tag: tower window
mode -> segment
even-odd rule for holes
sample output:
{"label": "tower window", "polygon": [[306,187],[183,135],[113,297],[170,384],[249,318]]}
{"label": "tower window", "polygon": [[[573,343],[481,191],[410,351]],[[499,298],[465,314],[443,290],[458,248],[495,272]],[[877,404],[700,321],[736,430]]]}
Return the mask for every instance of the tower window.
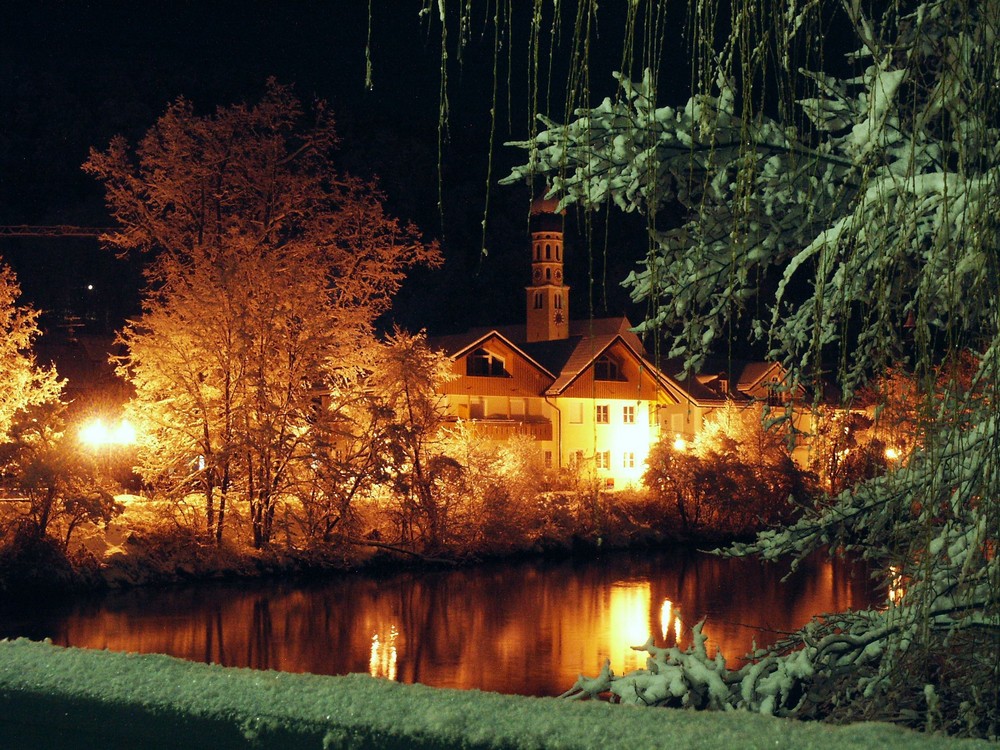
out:
{"label": "tower window", "polygon": [[555,248],[555,254],[556,260],[561,260],[561,249],[560,245],[556,245]]}
{"label": "tower window", "polygon": [[534,309],[542,309],[544,305],[544,300],[542,292],[535,292],[533,305]]}
{"label": "tower window", "polygon": [[546,268],[546,280],[551,280],[551,278],[552,272],[550,268]]}
{"label": "tower window", "polygon": [[557,293],[554,297],[554,309],[562,309],[562,295]]}
{"label": "tower window", "polygon": [[594,379],[600,381],[618,381],[623,380],[619,364],[613,359],[606,355],[602,355],[595,361],[594,368]]}
{"label": "tower window", "polygon": [[545,248],[545,256],[546,260],[552,259],[551,258],[551,245],[546,243]]}
{"label": "tower window", "polygon": [[484,349],[480,348],[471,353],[466,360],[466,375],[480,377],[510,377],[505,368],[504,360]]}

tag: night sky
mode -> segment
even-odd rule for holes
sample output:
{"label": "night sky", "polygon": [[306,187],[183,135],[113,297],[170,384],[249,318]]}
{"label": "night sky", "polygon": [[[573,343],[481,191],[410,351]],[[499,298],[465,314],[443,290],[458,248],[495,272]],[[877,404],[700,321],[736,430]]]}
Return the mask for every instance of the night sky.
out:
{"label": "night sky", "polygon": [[[91,3],[22,2],[7,6],[0,34],[0,224],[109,226],[100,185],[79,168],[91,147],[104,148],[116,133],[135,143],[173,99],[183,94],[203,113],[219,105],[259,98],[268,75],[293,85],[301,100],[326,99],[333,107],[342,141],[338,163],[354,173],[379,176],[393,214],[415,222],[428,237],[441,240],[447,261],[443,270],[416,272],[398,297],[391,319],[409,328],[444,333],[475,325],[521,321],[528,273],[526,224],[529,189],[495,186],[521,154],[501,144],[528,132],[520,52],[516,52],[511,112],[501,96],[485,258],[480,252],[482,215],[487,181],[488,123],[492,69],[492,30],[478,34],[449,73],[451,118],[443,162],[443,214],[438,209],[438,144],[439,30],[418,16],[420,2],[374,2],[372,25],[373,90],[363,86],[369,3],[349,0],[314,2],[242,2]],[[138,309],[139,266],[117,260],[94,239],[27,239],[0,237],[0,255],[18,273],[25,299],[46,312],[45,325],[51,328],[67,313],[86,316],[91,326],[112,330]],[[616,226],[610,236],[607,270],[600,246],[590,258],[576,218],[570,216],[567,278],[573,289],[573,316],[631,313],[637,319],[618,283],[645,249],[642,235]],[[610,19],[596,51],[612,59],[620,50],[618,19]],[[597,226],[598,245],[603,245],[604,228]]]}

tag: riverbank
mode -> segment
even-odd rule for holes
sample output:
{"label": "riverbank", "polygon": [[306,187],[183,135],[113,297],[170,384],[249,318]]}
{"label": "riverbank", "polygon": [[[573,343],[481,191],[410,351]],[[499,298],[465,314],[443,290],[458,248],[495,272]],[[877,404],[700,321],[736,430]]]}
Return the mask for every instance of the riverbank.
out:
{"label": "riverbank", "polygon": [[365,540],[335,544],[325,549],[275,545],[258,551],[227,538],[220,546],[178,526],[132,522],[127,514],[104,526],[86,525],[78,530],[68,553],[54,537],[33,533],[28,525],[7,535],[0,546],[0,594],[7,597],[34,596],[41,592],[64,594],[207,581],[299,576],[355,571],[377,572],[381,569],[392,570],[458,566],[499,560],[514,561],[536,558],[590,557],[605,551],[663,547],[669,545],[711,548],[727,542],[724,538],[667,533],[664,527],[652,528],[647,524],[628,524],[617,518],[601,527],[574,529],[569,525],[534,541],[497,550],[459,551],[443,550],[433,555],[424,555]]}
{"label": "riverbank", "polygon": [[59,647],[20,639],[0,644],[0,747],[112,748],[117,747],[174,748],[505,748],[620,749],[667,745],[691,748],[847,749],[970,750],[995,747],[992,743],[921,734],[885,724],[867,723],[840,727],[770,718],[738,712],[702,713],[665,709],[636,709],[599,702],[574,702],[405,685],[360,675],[330,677],[228,668],[188,662],[160,655],[133,655]]}

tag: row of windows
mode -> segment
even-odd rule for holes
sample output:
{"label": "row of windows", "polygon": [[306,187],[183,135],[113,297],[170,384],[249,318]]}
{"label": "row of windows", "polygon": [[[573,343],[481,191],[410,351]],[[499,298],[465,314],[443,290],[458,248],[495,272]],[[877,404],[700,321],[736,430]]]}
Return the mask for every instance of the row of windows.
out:
{"label": "row of windows", "polygon": [[[534,297],[534,309],[542,309],[544,306],[544,292],[535,292]],[[553,305],[554,309],[562,309],[563,305],[563,299],[561,294],[555,294],[553,301]]]}
{"label": "row of windows", "polygon": [[[470,354],[466,359],[466,374],[470,376],[493,377],[511,377],[505,368],[505,363],[503,358],[483,348],[479,348]],[[605,354],[596,360],[594,366],[594,379],[598,381],[619,381],[623,380],[620,367],[616,361]],[[544,303],[544,293],[536,292],[534,298],[534,309],[542,309]],[[559,310],[563,308],[563,299],[561,294],[555,294],[553,301],[554,309]],[[624,407],[633,409],[633,419],[625,419],[626,423],[634,422],[634,407]],[[602,421],[599,417],[598,422]]]}
{"label": "row of windows", "polygon": [[[595,421],[599,424],[610,424],[610,406],[607,404],[598,404],[595,408]],[[626,405],[622,407],[622,422],[625,424],[634,424],[636,416],[636,409],[634,405]]]}
{"label": "row of windows", "polygon": [[[554,250],[556,260],[561,260],[561,248],[559,244],[553,245],[547,242],[544,246],[544,258],[547,260],[551,260],[553,256],[553,248]],[[542,260],[542,243],[535,244],[535,260]]]}
{"label": "row of windows", "polygon": [[[598,469],[610,470],[612,467],[612,452],[607,450],[596,452],[594,456],[595,466]],[[621,467],[625,469],[634,469],[636,465],[636,457],[634,452],[626,451],[621,454]],[[575,466],[581,466],[584,461],[584,451],[576,451],[572,457],[571,463]],[[551,458],[551,454],[546,453],[546,466],[550,465]]]}

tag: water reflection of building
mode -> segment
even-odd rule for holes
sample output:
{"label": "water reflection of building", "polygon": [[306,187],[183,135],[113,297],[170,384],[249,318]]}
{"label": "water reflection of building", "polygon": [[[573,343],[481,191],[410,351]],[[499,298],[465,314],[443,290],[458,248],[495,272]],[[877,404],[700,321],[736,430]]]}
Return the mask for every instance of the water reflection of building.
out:
{"label": "water reflection of building", "polygon": [[719,648],[735,668],[755,637],[759,646],[773,641],[777,631],[795,630],[817,613],[868,605],[866,577],[853,577],[845,566],[820,557],[804,562],[802,574],[782,583],[787,567],[677,553],[626,557],[608,556],[591,565],[574,562],[382,577],[377,580],[356,576],[308,586],[220,586],[158,592],[140,592],[110,599],[99,607],[81,607],[58,622],[46,621],[46,631],[57,644],[171,655],[227,665],[327,674],[366,672],[406,682],[550,696],[568,689],[580,673],[595,675],[606,657],[617,674],[645,665],[645,654],[630,650],[653,636],[656,646],[690,646],[690,628],[704,617],[710,657]]}
{"label": "water reflection of building", "polygon": [[608,628],[607,656],[617,672],[624,673],[645,666],[646,657],[644,653],[634,649],[646,643],[651,634],[651,587],[648,581],[640,582],[620,582],[613,585],[610,590],[608,613]]}
{"label": "water reflection of building", "polygon": [[381,677],[393,680],[397,678],[397,655],[396,641],[399,634],[395,627],[391,625],[381,639],[377,631],[372,637],[371,654],[369,662],[369,674],[374,677]]}

